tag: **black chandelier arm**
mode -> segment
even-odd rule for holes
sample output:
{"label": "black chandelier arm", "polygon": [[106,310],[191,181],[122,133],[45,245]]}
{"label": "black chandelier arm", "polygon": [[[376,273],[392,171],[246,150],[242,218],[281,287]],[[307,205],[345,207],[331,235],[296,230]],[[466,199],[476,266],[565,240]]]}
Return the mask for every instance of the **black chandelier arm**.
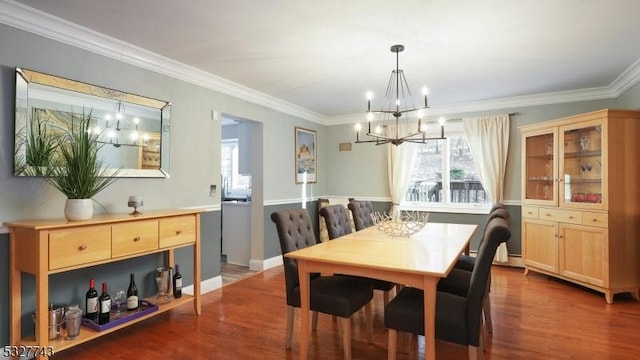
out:
{"label": "black chandelier arm", "polygon": [[397,110],[375,110],[369,111],[370,113],[377,114],[390,114],[399,113],[403,114],[416,111],[430,109],[428,108],[430,107],[426,106],[424,107],[420,107],[408,109],[401,110],[395,111]]}

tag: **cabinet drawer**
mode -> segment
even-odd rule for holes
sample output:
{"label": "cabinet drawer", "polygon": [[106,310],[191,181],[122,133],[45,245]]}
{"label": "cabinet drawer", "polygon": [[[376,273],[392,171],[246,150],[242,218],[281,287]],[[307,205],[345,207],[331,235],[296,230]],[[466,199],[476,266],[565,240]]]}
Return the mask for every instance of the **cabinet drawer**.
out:
{"label": "cabinet drawer", "polygon": [[90,263],[96,261],[105,260],[111,258],[111,226],[107,225],[51,231],[49,234],[49,270],[57,269]]}
{"label": "cabinet drawer", "polygon": [[522,217],[525,218],[538,219],[539,209],[540,208],[528,206],[523,206],[522,209]]}
{"label": "cabinet drawer", "polygon": [[160,233],[159,246],[162,248],[186,244],[194,243],[196,239],[196,217],[192,215],[181,216],[170,218],[160,219],[159,231]]}
{"label": "cabinet drawer", "polygon": [[578,211],[543,208],[539,209],[539,218],[542,220],[558,221],[559,222],[577,224],[582,224],[582,212]]}
{"label": "cabinet drawer", "polygon": [[604,228],[608,228],[608,215],[605,213],[583,212],[582,219],[582,224],[584,225],[600,227]]}
{"label": "cabinet drawer", "polygon": [[146,220],[144,221],[139,221],[116,224],[112,226],[112,257],[118,257],[158,249],[158,220]]}

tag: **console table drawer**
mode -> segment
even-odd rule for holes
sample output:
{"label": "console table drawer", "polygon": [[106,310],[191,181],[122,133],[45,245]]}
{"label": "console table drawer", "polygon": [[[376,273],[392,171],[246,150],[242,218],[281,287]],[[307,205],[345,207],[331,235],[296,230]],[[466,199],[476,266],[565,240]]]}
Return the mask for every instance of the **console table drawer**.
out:
{"label": "console table drawer", "polygon": [[159,222],[159,244],[160,248],[180,245],[194,243],[196,239],[196,216],[192,215],[182,216],[160,219]]}
{"label": "console table drawer", "polygon": [[49,269],[52,270],[84,264],[111,258],[111,226],[107,225],[87,227],[53,231],[49,232]]}
{"label": "console table drawer", "polygon": [[118,257],[158,249],[158,220],[144,220],[142,221],[114,224],[112,227],[112,257]]}

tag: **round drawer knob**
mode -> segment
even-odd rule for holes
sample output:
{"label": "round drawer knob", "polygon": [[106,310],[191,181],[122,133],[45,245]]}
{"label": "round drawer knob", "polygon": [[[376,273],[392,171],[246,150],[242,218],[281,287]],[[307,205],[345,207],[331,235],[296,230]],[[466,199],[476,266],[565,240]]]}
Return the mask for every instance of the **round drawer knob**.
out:
{"label": "round drawer knob", "polygon": [[86,244],[83,244],[79,246],[78,249],[80,251],[86,250],[87,247]]}
{"label": "round drawer knob", "polygon": [[593,217],[592,222],[597,222],[597,220],[598,219],[594,218]]}
{"label": "round drawer knob", "polygon": [[176,235],[181,235],[182,234],[182,230],[177,230],[176,233]]}
{"label": "round drawer knob", "polygon": [[137,236],[133,238],[133,241],[136,242],[141,240],[142,239],[138,236]]}

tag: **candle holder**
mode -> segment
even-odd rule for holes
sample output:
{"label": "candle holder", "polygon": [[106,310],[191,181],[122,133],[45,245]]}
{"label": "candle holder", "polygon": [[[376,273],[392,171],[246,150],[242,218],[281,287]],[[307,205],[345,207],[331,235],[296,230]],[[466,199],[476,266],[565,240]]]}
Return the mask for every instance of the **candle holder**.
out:
{"label": "candle holder", "polygon": [[138,207],[142,207],[144,203],[142,197],[140,196],[130,196],[128,202],[128,206],[134,208],[134,211],[128,215],[137,215],[142,214],[142,213],[138,211]]}

